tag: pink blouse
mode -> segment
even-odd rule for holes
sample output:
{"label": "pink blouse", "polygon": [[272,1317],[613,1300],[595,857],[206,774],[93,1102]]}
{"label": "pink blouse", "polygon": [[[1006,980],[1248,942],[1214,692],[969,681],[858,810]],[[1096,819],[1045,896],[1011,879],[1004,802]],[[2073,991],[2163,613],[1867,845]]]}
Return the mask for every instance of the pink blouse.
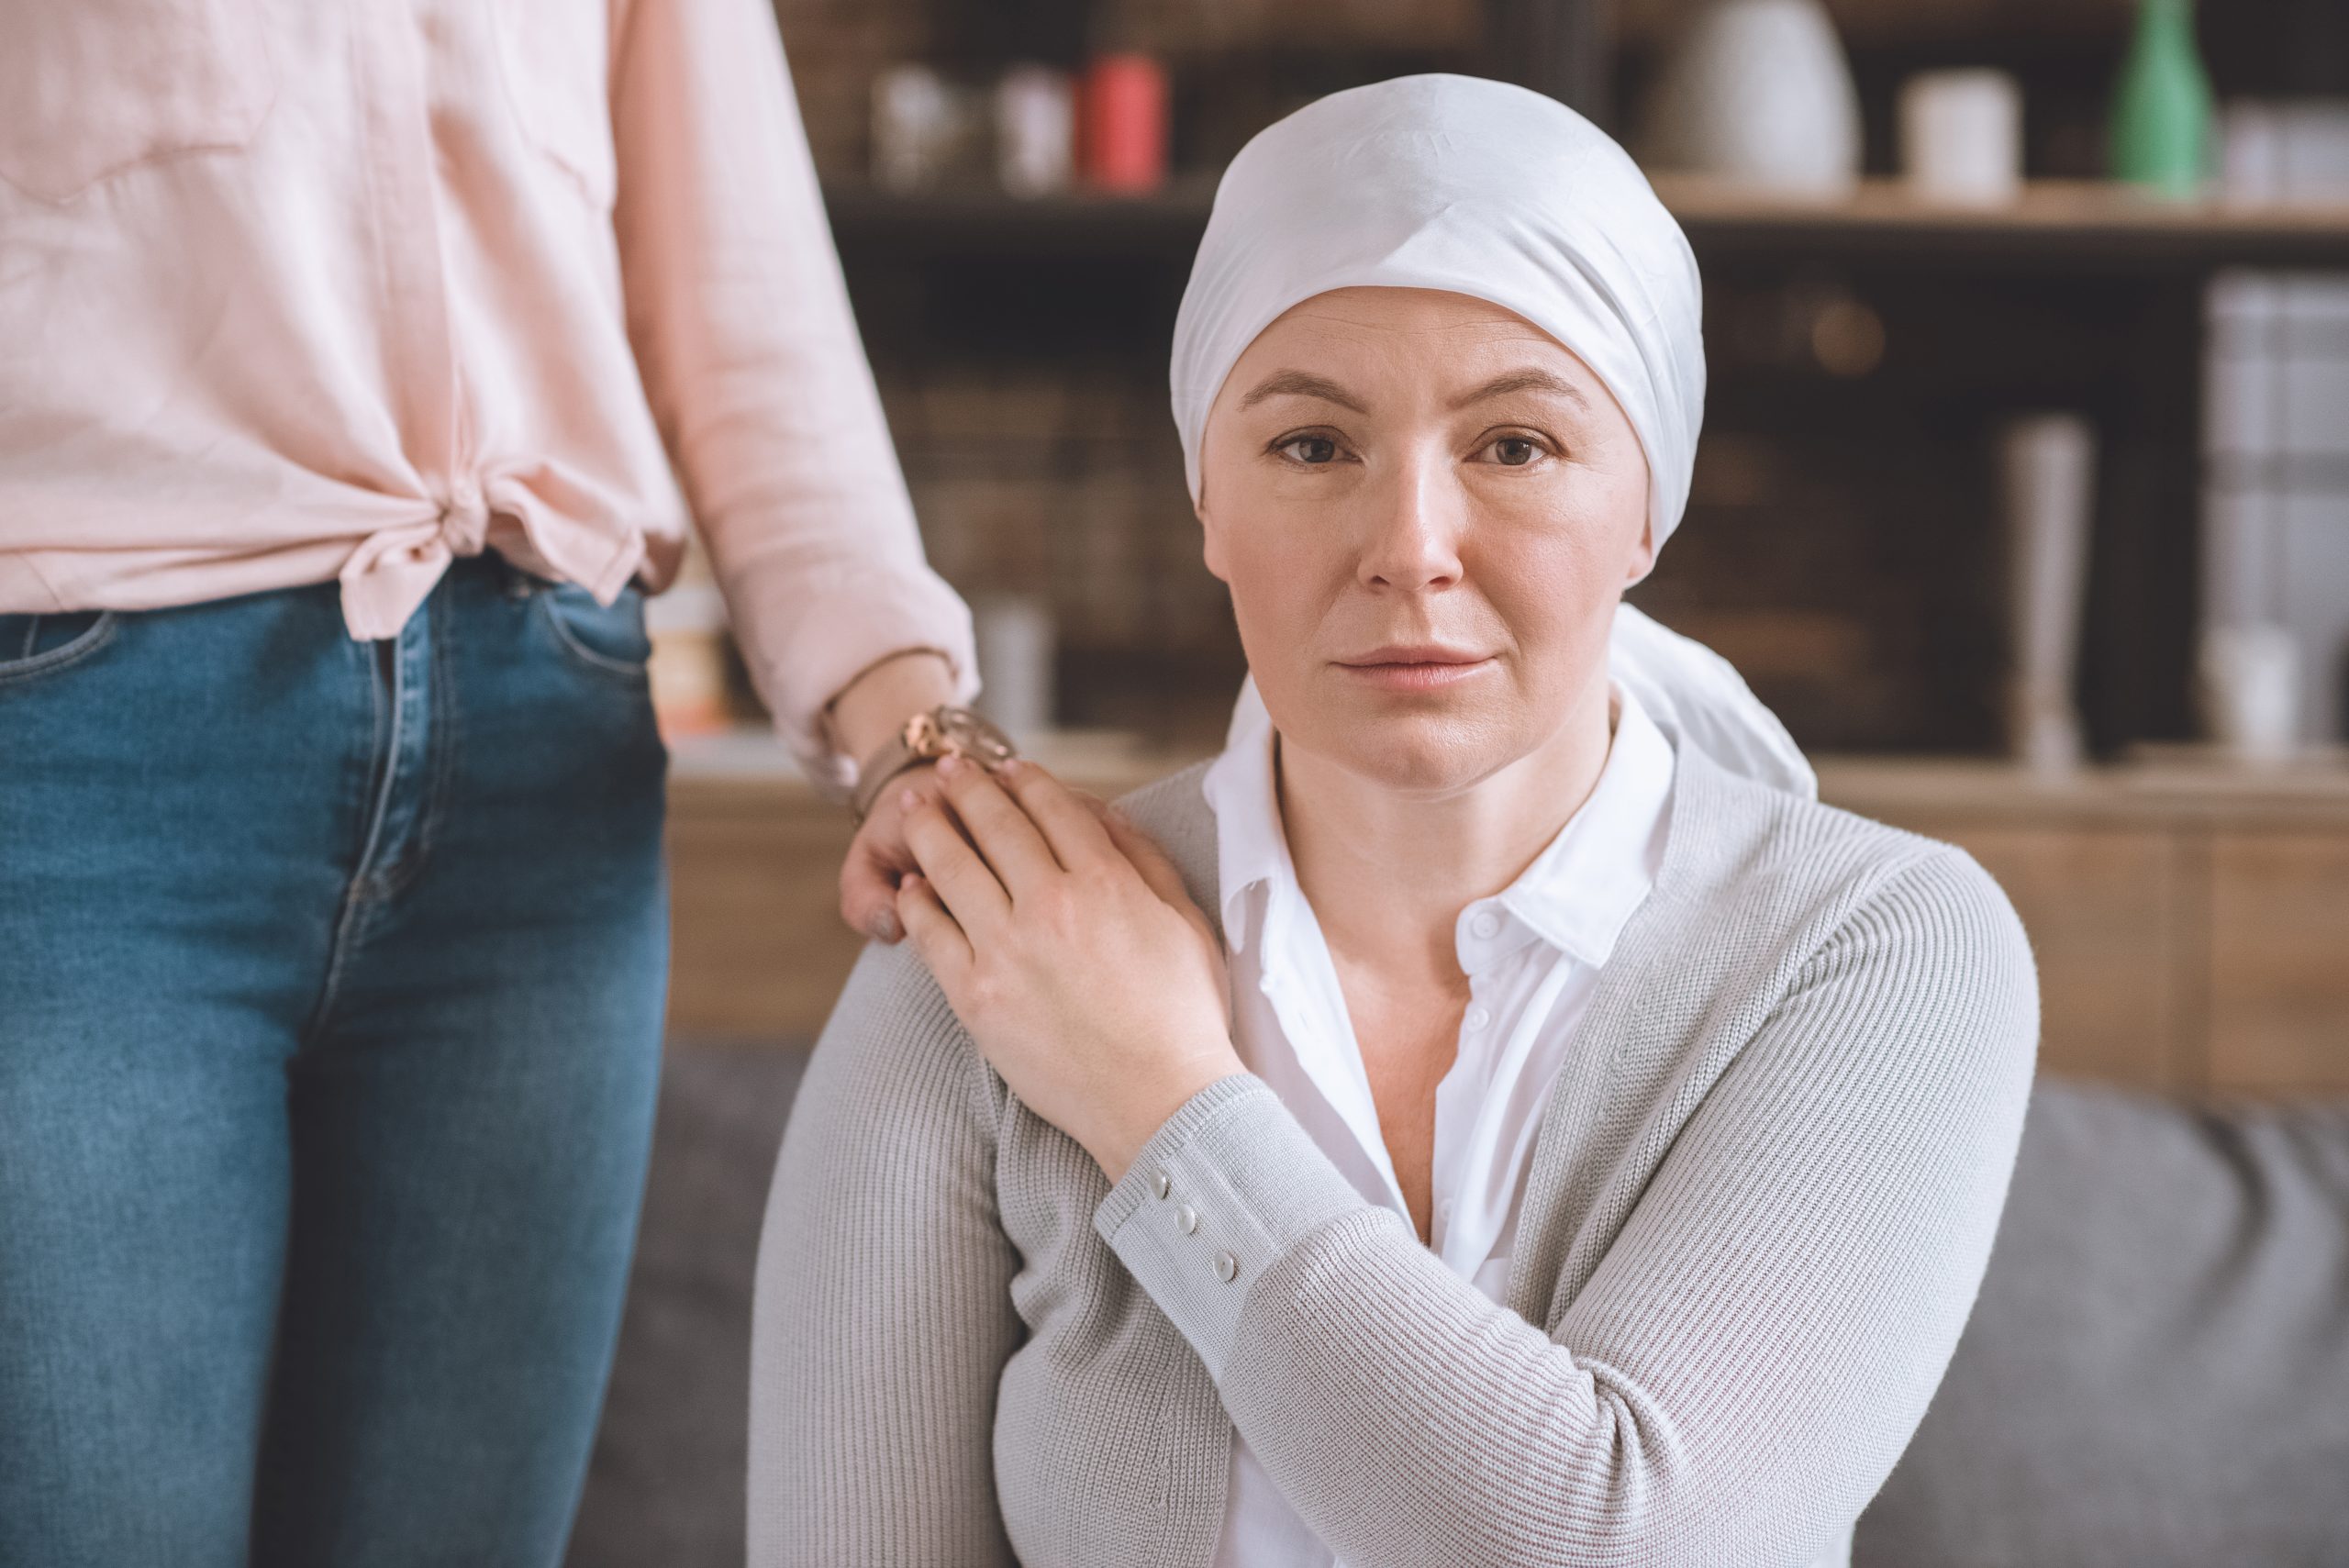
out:
{"label": "pink blouse", "polygon": [[966,697],[976,689],[966,607],[929,567],[849,307],[769,6],[758,0],[37,0],[13,8],[0,61],[0,613],[163,606],[336,578],[351,637],[395,634],[451,562],[489,546],[609,601],[632,577],[657,592],[675,575],[690,513],[700,524],[754,680],[804,762],[838,778],[820,729],[821,706],[874,661],[911,647],[944,652]]}

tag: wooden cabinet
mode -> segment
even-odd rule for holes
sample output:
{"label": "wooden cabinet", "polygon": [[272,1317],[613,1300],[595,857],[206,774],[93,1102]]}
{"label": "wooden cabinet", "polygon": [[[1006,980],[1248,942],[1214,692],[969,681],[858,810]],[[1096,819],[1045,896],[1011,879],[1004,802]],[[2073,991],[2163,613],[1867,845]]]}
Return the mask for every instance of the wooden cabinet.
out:
{"label": "wooden cabinet", "polygon": [[[1823,798],[1847,808],[1965,846],[2002,884],[2029,929],[2042,974],[2043,1069],[2170,1092],[2349,1093],[2349,773],[2246,774],[2149,769],[2088,773],[2062,783],[2039,782],[2001,764],[1826,759],[1820,763]],[[671,1019],[681,1033],[751,1038],[808,1038],[820,1027],[862,943],[837,918],[837,873],[851,834],[845,812],[815,797],[768,742],[679,742],[671,796],[674,954]],[[1074,738],[1040,752],[1064,778],[1113,797],[1191,759],[1142,755]]]}
{"label": "wooden cabinet", "polygon": [[[763,737],[685,738],[674,742],[668,830],[672,906],[671,1029],[681,1034],[748,1040],[809,1039],[821,1028],[863,943],[840,918],[838,882],[853,830],[846,808],[820,799],[793,770],[778,742]],[[1190,757],[1152,758],[1109,740],[1078,736],[1030,749],[1030,753],[1076,786],[1110,799],[1183,765]]]}
{"label": "wooden cabinet", "polygon": [[2349,773],[2334,771],[2269,772],[2151,767],[2089,773],[2065,782],[2040,782],[2003,765],[1831,760],[1821,764],[1822,795],[1842,806],[1965,846],[2004,886],[2030,933],[2042,974],[2043,1068],[2164,1090],[2254,1095],[2349,1094]]}
{"label": "wooden cabinet", "polygon": [[2209,846],[2208,995],[2210,1075],[2212,1085],[2265,1094],[2316,1089],[2349,1095],[2349,831],[2228,831],[2212,834]]}

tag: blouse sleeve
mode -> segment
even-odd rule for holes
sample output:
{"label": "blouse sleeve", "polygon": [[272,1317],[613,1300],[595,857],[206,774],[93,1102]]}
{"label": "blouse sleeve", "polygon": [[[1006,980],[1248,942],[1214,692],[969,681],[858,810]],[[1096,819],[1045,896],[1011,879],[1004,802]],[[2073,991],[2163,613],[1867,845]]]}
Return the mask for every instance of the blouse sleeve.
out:
{"label": "blouse sleeve", "polygon": [[[2035,971],[2021,926],[1996,884],[1962,852],[1942,848],[1887,879],[1813,958],[1689,1117],[1587,1283],[1548,1335],[1443,1266],[1393,1211],[1362,1201],[1263,1081],[1240,1073],[1202,1089],[1148,1143],[1097,1211],[1096,1228],[1202,1356],[1248,1445],[1302,1518],[1355,1568],[1451,1563],[1698,1563],[1776,1568],[1811,1558],[1857,1517],[1898,1460],[1948,1364],[1985,1271],[2019,1141],[2035,1062],[2038,1020]],[[1203,1217],[1186,1235],[1176,1198]]]}
{"label": "blouse sleeve", "polygon": [[635,0],[618,10],[611,104],[619,179],[615,220],[629,331],[648,396],[706,541],[753,680],[787,740],[818,783],[840,787],[850,761],[832,754],[820,728],[822,707],[866,667],[898,651],[934,649],[955,669],[958,701],[976,694],[970,617],[963,603],[926,564],[911,506],[848,301],[771,6],[763,0]]}
{"label": "blouse sleeve", "polygon": [[996,1102],[985,1064],[909,949],[868,946],[815,1050],[787,1122],[760,1242],[753,1307],[748,1489],[748,1562],[755,1568],[822,1563],[828,1568],[896,1568],[918,1563],[1009,1564],[1014,1561],[996,1503],[991,1447],[997,1385],[1022,1332],[1009,1290],[1018,1255],[1003,1230],[995,1198]]}

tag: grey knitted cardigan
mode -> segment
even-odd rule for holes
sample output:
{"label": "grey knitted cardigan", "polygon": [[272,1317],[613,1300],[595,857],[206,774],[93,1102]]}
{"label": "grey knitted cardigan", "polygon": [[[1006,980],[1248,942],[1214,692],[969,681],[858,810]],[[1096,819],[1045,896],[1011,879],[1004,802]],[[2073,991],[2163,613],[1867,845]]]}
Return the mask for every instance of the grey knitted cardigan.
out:
{"label": "grey knitted cardigan", "polygon": [[[1918,1426],[1976,1298],[2005,1198],[2036,1061],[2037,978],[2023,930],[1998,887],[1964,851],[1746,781],[1684,747],[1658,881],[1622,934],[1545,1104],[1502,1307],[1442,1263],[1400,1216],[1359,1195],[1261,1078],[1239,1073],[1201,1089],[1168,1119],[1114,1187],[1083,1149],[1009,1095],[908,950],[869,946],[819,1040],[786,1127],[758,1259],[751,1395],[749,1551],[752,1564],[1208,1565],[1217,1546],[1234,1425],[1295,1508],[1350,1568],[1575,1564],[1768,1565],[1834,1560]],[[1126,797],[1124,808],[1169,850],[1203,909],[1218,911],[1215,825],[1195,766]]]}

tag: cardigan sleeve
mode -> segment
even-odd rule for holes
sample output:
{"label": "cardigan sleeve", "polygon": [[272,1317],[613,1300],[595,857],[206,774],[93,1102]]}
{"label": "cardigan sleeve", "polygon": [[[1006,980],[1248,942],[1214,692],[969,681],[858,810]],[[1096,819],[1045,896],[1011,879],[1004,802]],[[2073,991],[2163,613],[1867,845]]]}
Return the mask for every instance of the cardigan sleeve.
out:
{"label": "cardigan sleeve", "polygon": [[787,1121],[760,1242],[752,1317],[747,1557],[752,1567],[1012,1563],[996,1498],[991,1446],[997,1384],[1021,1333],[1009,1289],[1018,1259],[999,1222],[993,1186],[996,1116],[985,1066],[930,977],[907,948],[867,947],[815,1049]]}
{"label": "cardigan sleeve", "polygon": [[1810,1559],[1857,1517],[1906,1447],[1953,1353],[1986,1268],[2019,1141],[2036,1057],[2038,1006],[2034,965],[2020,924],[1997,884],[1964,853],[1943,847],[1893,873],[1840,925],[1696,1107],[1553,1336],[1489,1300],[1426,1250],[1398,1215],[1359,1199],[1263,1081],[1242,1073],[1207,1086],[1159,1130],[1096,1212],[1096,1228],[1200,1354],[1247,1443],[1301,1517],[1354,1568],[1586,1562],[1775,1567]]}
{"label": "cardigan sleeve", "polygon": [[835,792],[846,786],[854,762],[832,752],[820,718],[822,707],[868,666],[900,651],[933,649],[953,667],[957,701],[977,691],[969,611],[926,562],[914,515],[847,295],[771,6],[764,0],[631,0],[615,51],[611,106],[620,183],[614,219],[629,328],[644,387],[704,539],[757,689],[813,781]]}

